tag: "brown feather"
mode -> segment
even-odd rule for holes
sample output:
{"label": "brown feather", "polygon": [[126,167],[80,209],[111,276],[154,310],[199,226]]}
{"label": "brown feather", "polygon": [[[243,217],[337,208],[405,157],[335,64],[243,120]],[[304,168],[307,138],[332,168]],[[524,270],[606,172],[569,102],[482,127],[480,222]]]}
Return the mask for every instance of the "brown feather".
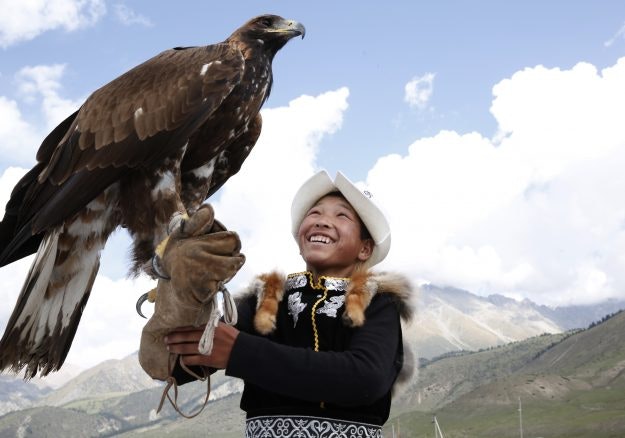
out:
{"label": "brown feather", "polygon": [[212,196],[217,190],[223,186],[230,177],[239,171],[243,163],[251,152],[260,135],[262,126],[262,118],[259,112],[246,131],[234,140],[224,151],[224,159],[217,162],[215,168],[210,187],[206,197]]}
{"label": "brown feather", "polygon": [[[155,121],[155,113],[166,111],[160,117],[169,121],[165,130],[184,129],[190,120],[196,126],[212,114],[240,81],[243,68],[243,58],[239,52],[226,44],[183,50],[168,50],[141,64],[93,93],[82,106],[72,127],[76,131],[71,136],[77,135],[79,148],[75,148],[71,141],[59,144],[41,178],[45,178],[49,175],[56,184],[62,183],[83,168],[97,168],[111,165],[110,148],[116,144],[124,144],[126,139],[135,138],[135,144],[159,133],[158,125]],[[118,166],[133,162],[138,152],[136,147],[124,147],[115,154],[115,164]],[[220,59],[219,68],[211,69],[210,79],[198,75],[203,65]],[[189,100],[189,89],[203,91],[197,97]],[[158,71],[162,82],[154,82],[154,71]],[[208,80],[220,86],[201,86]],[[79,158],[61,160],[62,156],[71,157],[78,154]],[[177,144],[169,147],[181,146]]]}

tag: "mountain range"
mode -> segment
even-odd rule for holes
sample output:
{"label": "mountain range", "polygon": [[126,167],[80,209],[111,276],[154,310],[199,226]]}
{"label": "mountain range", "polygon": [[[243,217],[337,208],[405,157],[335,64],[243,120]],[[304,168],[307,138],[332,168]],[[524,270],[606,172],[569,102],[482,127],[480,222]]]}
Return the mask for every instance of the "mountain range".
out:
{"label": "mountain range", "polygon": [[[427,417],[436,409],[440,416],[454,405],[457,412],[466,412],[472,401],[479,400],[481,406],[508,406],[521,396],[549,393],[557,400],[576,391],[601,389],[622,375],[625,368],[625,348],[615,356],[592,348],[602,345],[620,345],[619,332],[615,328],[598,341],[596,336],[588,338],[588,333],[607,332],[606,328],[625,318],[621,316],[596,324],[600,320],[624,307],[622,302],[613,301],[594,306],[551,308],[526,301],[519,302],[502,296],[481,297],[462,290],[425,285],[421,288],[415,321],[405,329],[405,339],[421,363],[412,379],[398,390],[394,403],[393,417],[387,426],[404,425],[401,436],[407,436],[408,430],[421,430],[414,421],[431,422]],[[155,414],[164,386],[147,377],[140,368],[134,354],[124,359],[107,361],[78,375],[56,389],[42,385],[45,379],[36,384],[13,377],[0,375],[0,416],[0,436],[147,436],[183,436],[211,432],[210,436],[240,436],[243,415],[238,406],[242,383],[217,372],[212,378],[210,402],[202,414],[191,420],[183,419],[166,403],[162,411]],[[206,383],[196,382],[181,387],[179,405],[183,412],[192,413],[201,408],[206,392]],[[448,425],[461,427],[461,416]],[[591,329],[579,330],[592,325]]]}
{"label": "mountain range", "polygon": [[529,300],[518,301],[501,295],[479,296],[460,289],[427,285],[422,285],[416,303],[416,317],[412,324],[404,330],[404,336],[419,358],[432,358],[448,352],[462,350],[473,351],[525,339],[545,333],[558,333],[577,328],[583,328],[607,315],[625,308],[625,301],[610,300],[599,304],[583,306],[550,307],[536,304]]}

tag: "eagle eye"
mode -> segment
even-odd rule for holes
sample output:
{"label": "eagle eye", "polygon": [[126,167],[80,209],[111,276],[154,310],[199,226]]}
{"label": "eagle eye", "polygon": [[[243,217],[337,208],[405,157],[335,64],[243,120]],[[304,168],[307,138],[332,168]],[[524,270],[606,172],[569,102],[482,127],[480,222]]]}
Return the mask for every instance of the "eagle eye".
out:
{"label": "eagle eye", "polygon": [[271,18],[267,17],[266,17],[262,19],[261,19],[260,23],[265,26],[268,27],[272,26],[273,22]]}

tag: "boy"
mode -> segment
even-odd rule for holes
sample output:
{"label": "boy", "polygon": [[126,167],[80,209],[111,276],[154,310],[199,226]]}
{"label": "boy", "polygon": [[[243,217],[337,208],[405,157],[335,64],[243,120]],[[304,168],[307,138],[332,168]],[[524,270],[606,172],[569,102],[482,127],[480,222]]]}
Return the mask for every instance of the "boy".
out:
{"label": "boy", "polygon": [[[296,194],[292,206],[292,232],[306,266],[306,271],[285,277],[275,272],[258,276],[238,304],[239,321],[236,328],[222,323],[216,328],[212,353],[206,357],[197,352],[202,329],[181,329],[170,333],[165,340],[170,352],[179,354],[185,365],[225,369],[226,374],[243,379],[245,384],[240,407],[247,412],[246,437],[288,436],[296,431],[305,436],[333,436],[332,432],[365,437],[381,437],[381,427],[388,418],[391,404],[391,390],[402,368],[404,356],[400,318],[408,320],[412,313],[407,299],[411,288],[403,276],[373,273],[370,268],[384,259],[390,249],[390,229],[382,212],[340,172],[333,181],[323,170],[306,181]],[[189,381],[180,369],[177,378]]]}

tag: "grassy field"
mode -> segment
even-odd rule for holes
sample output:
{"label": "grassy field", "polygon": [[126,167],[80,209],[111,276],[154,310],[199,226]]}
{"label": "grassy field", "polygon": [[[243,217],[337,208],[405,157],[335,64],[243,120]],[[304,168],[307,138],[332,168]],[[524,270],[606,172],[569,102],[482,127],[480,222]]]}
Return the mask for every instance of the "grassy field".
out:
{"label": "grassy field", "polygon": [[[523,430],[523,438],[536,437],[565,437],[569,438],[582,437],[625,437],[625,387],[620,385],[615,387],[573,392],[564,400],[523,400],[522,408]],[[465,437],[503,438],[520,436],[520,421],[518,409],[518,403],[486,405],[481,406],[466,399],[461,402],[453,403],[435,413],[446,438]],[[415,412],[403,414],[389,421],[384,430],[385,437],[392,437],[393,426],[397,437],[434,437],[433,413]]]}

